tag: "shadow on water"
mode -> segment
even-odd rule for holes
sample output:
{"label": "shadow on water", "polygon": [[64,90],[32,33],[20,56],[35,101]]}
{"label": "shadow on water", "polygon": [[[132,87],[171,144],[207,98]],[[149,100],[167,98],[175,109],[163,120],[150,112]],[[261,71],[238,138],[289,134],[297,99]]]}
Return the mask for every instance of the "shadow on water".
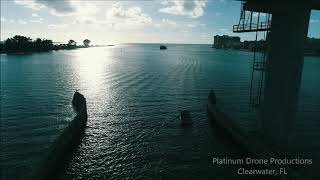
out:
{"label": "shadow on water", "polygon": [[210,131],[212,135],[213,147],[215,147],[215,153],[212,158],[216,158],[239,159],[244,159],[244,164],[228,164],[226,165],[215,164],[214,166],[212,161],[212,173],[206,179],[226,180],[230,179],[231,180],[237,180],[250,179],[254,180],[258,179],[265,180],[276,180],[281,179],[281,176],[261,175],[241,175],[237,173],[240,168],[251,170],[265,169],[269,167],[261,165],[249,165],[245,164],[245,159],[248,158],[254,158],[253,154],[247,151],[247,149],[241,144],[233,139],[231,135],[227,132],[214,121],[213,121],[208,114],[207,118],[209,122]]}
{"label": "shadow on water", "polygon": [[[59,179],[64,180],[71,180],[76,178],[72,176],[65,173],[65,172],[68,167],[68,166],[72,159],[76,157],[79,153],[79,147],[81,143],[82,143],[85,136],[85,130],[81,135],[74,143],[75,144],[71,145],[77,148],[69,149],[70,150],[66,152],[65,158],[63,159],[61,164],[64,166],[61,166],[57,169],[56,170],[57,174],[56,172],[53,177],[52,175],[48,180],[55,180]],[[88,128],[87,126],[86,128]]]}
{"label": "shadow on water", "polygon": [[75,154],[75,149],[76,151],[83,140],[88,117],[87,112],[87,106],[85,97],[77,91],[74,94],[72,101],[72,105],[74,110],[77,114],[74,118],[69,124],[55,140],[53,144],[52,144],[46,157],[37,169],[32,174],[30,178],[31,180],[57,179],[57,175],[59,171],[63,170],[67,167],[68,163],[73,157]]}
{"label": "shadow on water", "polygon": [[[81,143],[82,143],[85,136],[85,130],[86,132],[85,128],[76,139],[75,137],[72,142],[67,146],[70,147],[63,151],[63,155],[60,157],[54,157],[49,155],[48,159],[44,159],[43,165],[33,173],[27,176],[25,179],[32,180],[47,180],[68,179],[74,179],[74,177],[65,177],[65,171],[68,166],[68,165],[73,158],[76,157],[79,151],[79,147]],[[53,158],[54,160],[59,165],[57,166],[55,165],[49,160]],[[52,149],[58,149],[62,147],[53,146]],[[50,166],[54,166],[53,168]]]}

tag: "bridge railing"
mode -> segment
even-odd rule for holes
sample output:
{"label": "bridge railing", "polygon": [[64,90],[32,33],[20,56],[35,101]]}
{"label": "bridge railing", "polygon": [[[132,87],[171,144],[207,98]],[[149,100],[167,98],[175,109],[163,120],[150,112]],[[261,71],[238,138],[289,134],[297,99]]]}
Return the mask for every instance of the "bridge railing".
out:
{"label": "bridge railing", "polygon": [[271,30],[271,22],[262,22],[258,23],[250,23],[234,25],[233,28],[233,32],[237,33],[238,32],[248,32],[263,31],[267,31]]}

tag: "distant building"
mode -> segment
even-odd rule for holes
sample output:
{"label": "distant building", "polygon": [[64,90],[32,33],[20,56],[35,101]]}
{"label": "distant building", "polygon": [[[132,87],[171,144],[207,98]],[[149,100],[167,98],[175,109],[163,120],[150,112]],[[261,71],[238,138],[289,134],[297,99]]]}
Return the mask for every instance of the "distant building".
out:
{"label": "distant building", "polygon": [[[240,37],[236,36],[232,36],[224,35],[220,36],[218,35],[214,36],[214,41],[213,48],[222,49],[239,49],[253,51],[258,51],[262,52],[268,48],[268,43],[266,42],[271,38],[271,34],[268,34],[267,39],[267,41],[264,40],[254,41],[243,41],[242,43]],[[305,48],[304,46],[305,55],[318,56],[320,56],[320,39],[315,38],[311,38],[307,37],[305,41]]]}
{"label": "distant building", "polygon": [[314,38],[307,38],[305,42],[305,53],[308,55],[315,55],[320,56],[320,39]]}
{"label": "distant building", "polygon": [[219,48],[230,49],[239,48],[241,46],[240,37],[236,36],[231,36],[225,35],[221,36],[218,35],[214,36],[214,42],[213,47],[215,48]]}
{"label": "distant building", "polygon": [[266,47],[267,49],[267,45],[266,41],[262,40],[256,41],[247,41],[241,42],[241,41],[240,37],[236,36],[232,36],[224,35],[221,36],[217,35],[215,36],[214,37],[214,41],[213,48],[222,49],[244,49],[252,51],[256,50],[257,51],[261,51],[265,50]]}

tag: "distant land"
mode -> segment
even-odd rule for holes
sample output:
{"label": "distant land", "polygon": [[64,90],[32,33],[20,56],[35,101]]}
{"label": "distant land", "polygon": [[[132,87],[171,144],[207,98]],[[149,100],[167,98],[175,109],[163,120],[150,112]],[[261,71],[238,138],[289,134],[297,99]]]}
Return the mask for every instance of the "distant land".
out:
{"label": "distant land", "polygon": [[[214,37],[214,42],[212,47],[218,49],[233,49],[237,50],[254,51],[262,52],[263,51],[267,48],[268,43],[266,42],[269,40],[249,41],[243,41],[242,43],[240,37],[236,36],[232,36],[224,35],[221,36],[217,35],[215,36]],[[305,41],[305,46],[304,51],[305,49],[305,55],[310,56],[320,56],[320,39],[314,38],[310,38],[308,37]]]}
{"label": "distant land", "polygon": [[7,54],[23,54],[35,52],[44,52],[54,50],[67,50],[79,48],[83,48],[94,47],[90,45],[91,41],[88,39],[83,40],[83,45],[77,45],[77,42],[73,40],[69,40],[67,44],[56,44],[51,40],[38,38],[34,40],[28,37],[17,35],[16,35],[11,38],[9,38],[2,42],[0,42],[0,54],[6,53]]}

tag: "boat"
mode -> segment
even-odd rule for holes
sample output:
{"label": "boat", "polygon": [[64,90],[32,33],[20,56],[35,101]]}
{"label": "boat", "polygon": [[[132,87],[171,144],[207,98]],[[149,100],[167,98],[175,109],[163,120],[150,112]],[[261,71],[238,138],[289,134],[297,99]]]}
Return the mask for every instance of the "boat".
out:
{"label": "boat", "polygon": [[160,50],[164,50],[168,48],[167,47],[163,45],[160,45]]}

